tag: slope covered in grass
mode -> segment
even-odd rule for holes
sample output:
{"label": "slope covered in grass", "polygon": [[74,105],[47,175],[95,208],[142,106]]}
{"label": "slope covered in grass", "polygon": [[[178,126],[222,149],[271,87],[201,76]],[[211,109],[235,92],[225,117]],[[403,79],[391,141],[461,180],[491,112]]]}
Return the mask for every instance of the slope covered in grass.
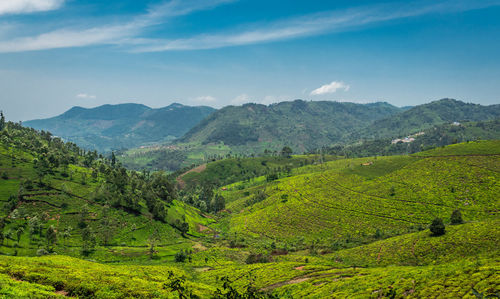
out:
{"label": "slope covered in grass", "polygon": [[[392,236],[425,228],[436,216],[448,220],[453,210],[460,209],[467,221],[483,220],[498,217],[500,186],[498,186],[500,166],[500,147],[498,141],[480,143],[482,147],[487,148],[487,152],[470,156],[418,157],[387,157],[340,160],[326,163],[325,170],[285,178],[259,187],[266,193],[262,200],[230,216],[230,231],[253,236],[295,242],[300,239],[311,241],[316,240],[325,244],[333,244],[341,241],[343,247],[353,243],[373,241],[376,235]],[[462,144],[451,147],[449,151],[459,153],[464,151],[471,144]],[[331,165],[343,165],[343,168],[328,167]],[[248,196],[252,196],[253,190],[248,190]]]}
{"label": "slope covered in grass", "polygon": [[[0,135],[0,254],[30,256],[52,251],[61,254],[76,256],[88,255],[92,259],[103,261],[150,260],[150,251],[153,244],[155,258],[172,260],[179,250],[190,248],[193,242],[189,239],[199,235],[199,225],[207,226],[214,221],[203,216],[194,208],[176,200],[173,184],[160,174],[140,174],[127,171],[111,161],[103,158],[92,152],[84,152],[73,144],[65,143],[47,133],[42,134],[30,129],[23,128],[10,122]],[[55,237],[50,241],[49,229],[53,230]]]}
{"label": "slope covered in grass", "polygon": [[432,236],[428,230],[398,236],[354,248],[339,251],[328,255],[337,260],[339,260],[346,264],[364,266],[413,265],[419,265],[440,264],[460,260],[478,258],[495,258],[498,254],[498,240],[500,240],[500,221],[498,218],[493,220],[467,223],[459,225],[450,225],[446,227],[446,234],[438,237]]}

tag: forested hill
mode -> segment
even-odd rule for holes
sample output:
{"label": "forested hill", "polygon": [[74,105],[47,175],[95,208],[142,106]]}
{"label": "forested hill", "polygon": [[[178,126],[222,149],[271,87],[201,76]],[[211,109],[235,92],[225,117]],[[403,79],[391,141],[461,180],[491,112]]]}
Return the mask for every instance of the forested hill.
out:
{"label": "forested hill", "polygon": [[291,102],[283,102],[267,106],[259,104],[246,104],[242,106],[228,106],[212,114],[188,132],[180,141],[200,143],[204,144],[221,142],[234,148],[240,147],[257,151],[263,151],[267,148],[272,150],[281,149],[285,144],[290,146],[297,152],[315,148],[338,141],[346,134],[355,129],[359,129],[375,121],[390,117],[404,110],[386,103],[359,104],[324,101],[314,101],[308,102],[301,100],[296,100]]}
{"label": "forested hill", "polygon": [[395,138],[403,136],[439,125],[447,123],[471,121],[485,121],[500,118],[500,104],[487,106],[470,103],[466,103],[452,99],[442,99],[427,104],[419,105],[393,116],[376,121],[365,128],[359,129],[349,135],[346,139],[351,140],[388,138]]}
{"label": "forested hill", "polygon": [[136,147],[149,143],[164,142],[181,136],[216,109],[207,106],[191,107],[175,103],[163,108],[155,109],[139,104],[129,104],[105,105],[89,109],[78,107],[74,107],[62,114],[53,118],[29,121],[23,122],[24,125],[40,130],[46,130],[69,141],[76,142],[79,146],[89,149],[93,149],[104,152],[116,149]]}
{"label": "forested hill", "polygon": [[[113,158],[107,159],[93,151],[84,151],[71,142],[66,143],[47,132],[39,132],[12,122],[5,123],[2,118],[0,122],[0,255],[43,255],[52,251],[71,256],[91,256],[96,260],[114,261],[123,257],[135,259],[134,251],[158,245],[176,244],[177,248],[190,248],[191,242],[185,238],[186,234],[196,235],[198,225],[208,225],[211,220],[202,216],[198,211],[176,200],[176,191],[173,183],[163,172],[129,172]],[[171,249],[157,249],[153,251],[172,255]],[[120,246],[120,253],[114,250],[112,246]]]}

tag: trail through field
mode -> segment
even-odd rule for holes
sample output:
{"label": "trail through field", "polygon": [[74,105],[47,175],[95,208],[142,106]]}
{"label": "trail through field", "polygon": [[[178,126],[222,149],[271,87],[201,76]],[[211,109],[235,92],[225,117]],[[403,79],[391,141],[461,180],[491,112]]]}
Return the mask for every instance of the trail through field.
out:
{"label": "trail through field", "polygon": [[206,163],[205,163],[182,174],[177,177],[176,180],[181,190],[182,189],[183,189],[185,185],[185,183],[182,179],[182,177],[188,174],[188,173],[195,172],[199,173],[205,170],[207,165]]}

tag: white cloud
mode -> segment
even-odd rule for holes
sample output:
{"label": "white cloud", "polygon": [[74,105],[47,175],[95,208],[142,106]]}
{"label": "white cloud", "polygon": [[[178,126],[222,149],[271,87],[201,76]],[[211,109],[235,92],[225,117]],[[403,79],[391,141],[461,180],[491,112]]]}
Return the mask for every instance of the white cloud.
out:
{"label": "white cloud", "polygon": [[488,0],[480,3],[467,0],[445,1],[436,5],[435,1],[422,0],[413,2],[403,2],[394,4],[372,5],[351,9],[318,13],[293,18],[274,22],[255,25],[239,32],[229,32],[210,34],[204,34],[192,37],[169,40],[165,39],[142,39],[143,45],[139,45],[131,52],[155,52],[166,51],[211,49],[234,46],[238,46],[297,38],[335,32],[341,32],[373,24],[391,20],[406,18],[435,13],[447,13],[464,11],[492,6],[500,5],[500,0]]}
{"label": "white cloud", "polygon": [[345,84],[346,83],[338,81],[334,81],[330,83],[322,86],[316,89],[311,92],[311,95],[322,95],[327,94],[334,93],[338,90],[342,90],[347,91],[350,89],[350,86]]}
{"label": "white cloud", "polygon": [[215,102],[217,99],[215,97],[211,96],[207,95],[209,96],[202,96],[195,98],[195,102],[201,103],[210,102]]}
{"label": "white cloud", "polygon": [[0,3],[0,15],[5,14],[16,14],[37,12],[55,10],[62,6],[65,0],[2,0]]}
{"label": "white cloud", "polygon": [[[139,15],[128,22],[117,24],[110,24],[88,28],[75,29],[65,28],[43,33],[36,36],[18,37],[8,40],[0,41],[0,53],[18,52],[64,48],[90,46],[93,45],[130,45],[143,44],[146,40],[136,37],[147,27],[167,22],[174,17],[186,15],[199,10],[210,9],[219,5],[235,1],[236,0],[172,0],[152,7],[145,14]],[[62,2],[65,0],[30,0],[33,2]]]}
{"label": "white cloud", "polygon": [[77,94],[76,97],[80,99],[96,99],[96,96],[95,95],[91,95],[84,93],[79,93],[81,94]]}
{"label": "white cloud", "polygon": [[[500,5],[500,0],[447,0],[438,2],[434,0],[403,1],[393,3],[362,6],[348,9],[311,14],[278,21],[248,25],[244,30],[201,34],[200,35],[175,39],[152,39],[141,36],[145,28],[168,22],[171,18],[190,14],[196,11],[211,9],[220,5],[233,2],[238,0],[171,0],[152,7],[144,14],[137,16],[130,21],[116,24],[106,24],[89,28],[84,25],[79,28],[63,28],[33,36],[18,37],[0,40],[0,53],[11,52],[16,52],[96,45],[120,45],[132,52],[154,52],[165,51],[210,49],[284,40],[356,29],[366,26],[392,20],[419,16],[429,14],[459,12]],[[5,10],[12,9],[12,3],[48,3],[38,9],[47,9],[61,5],[64,0],[0,0]]]}
{"label": "white cloud", "polygon": [[233,106],[234,105],[240,105],[251,102],[250,96],[246,94],[243,94],[239,95],[230,101]]}

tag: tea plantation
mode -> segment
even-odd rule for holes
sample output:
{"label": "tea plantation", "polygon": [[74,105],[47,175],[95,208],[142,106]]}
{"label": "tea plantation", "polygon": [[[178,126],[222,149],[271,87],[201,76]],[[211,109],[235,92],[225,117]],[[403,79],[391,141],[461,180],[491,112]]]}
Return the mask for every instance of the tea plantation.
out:
{"label": "tea plantation", "polygon": [[[500,293],[499,229],[500,187],[500,141],[481,141],[459,144],[407,156],[372,157],[353,159],[319,155],[287,157],[229,159],[216,162],[200,172],[186,175],[187,189],[181,190],[175,187],[174,178],[161,173],[137,172],[124,169],[113,156],[103,157],[94,152],[87,152],[50,135],[8,122],[0,133],[0,297],[7,298],[212,298],[403,298],[443,297],[486,298]],[[445,223],[441,235],[432,235],[428,227],[437,217]]]}

